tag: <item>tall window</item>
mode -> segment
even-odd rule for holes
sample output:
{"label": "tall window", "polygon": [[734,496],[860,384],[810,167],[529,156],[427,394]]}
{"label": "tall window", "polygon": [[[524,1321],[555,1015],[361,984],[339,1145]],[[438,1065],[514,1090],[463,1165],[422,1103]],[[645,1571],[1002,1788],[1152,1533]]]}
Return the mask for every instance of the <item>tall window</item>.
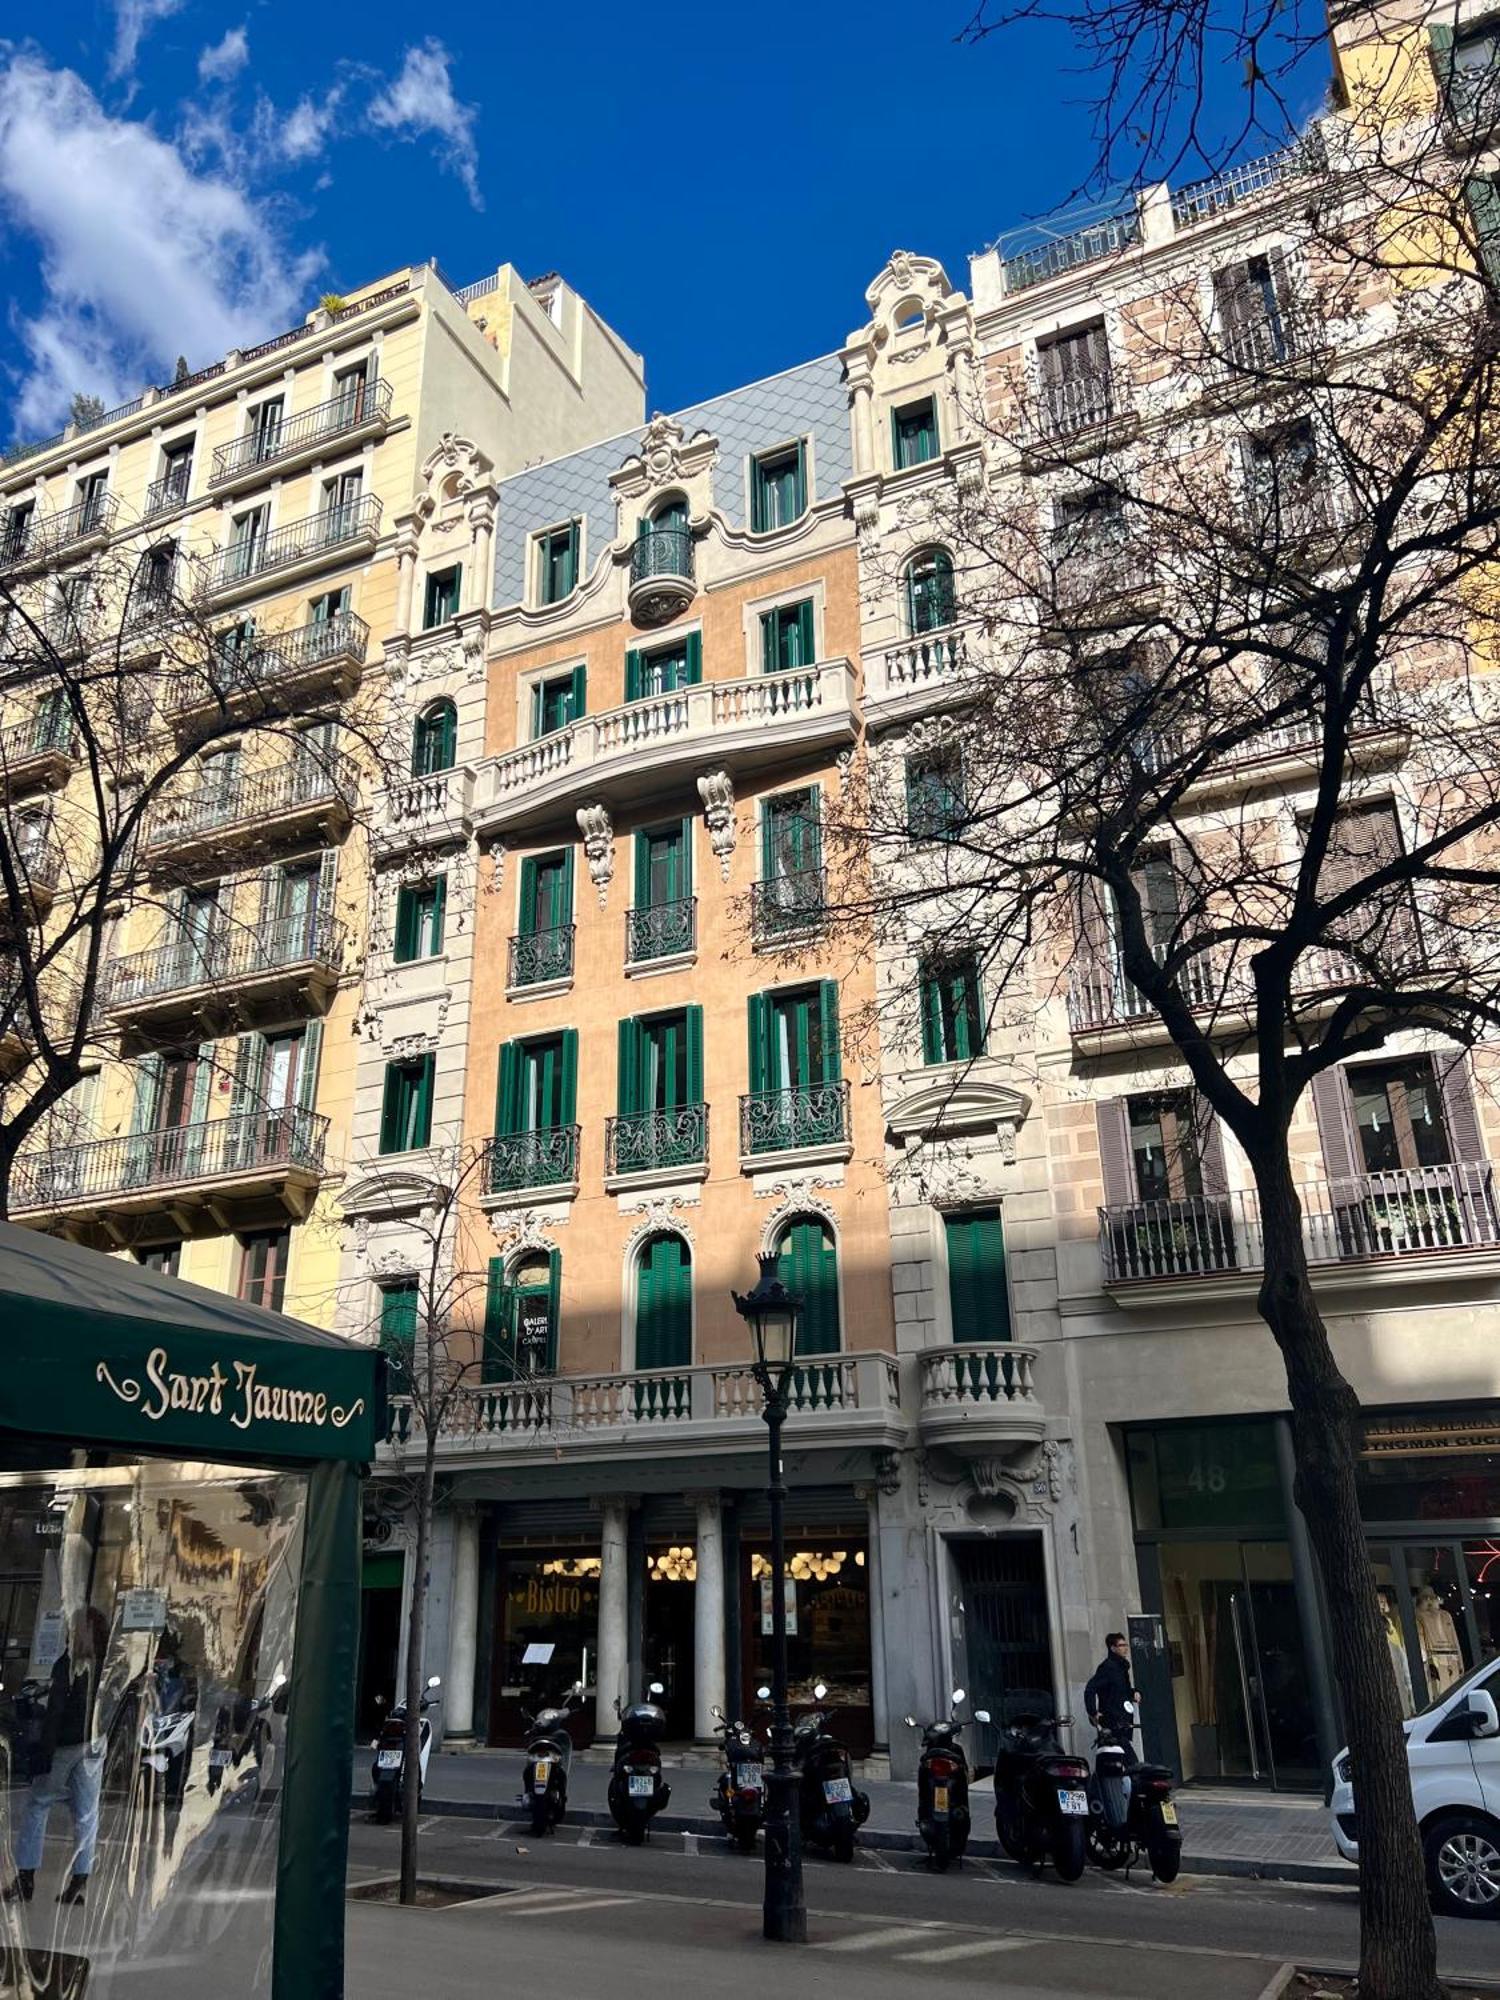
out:
{"label": "tall window", "polygon": [[810,598],[791,604],[777,607],[760,616],[762,670],[769,673],[809,666],[815,661],[814,604]]}
{"label": "tall window", "polygon": [[426,1147],[430,1141],[435,1072],[435,1053],[428,1052],[418,1057],[386,1064],[379,1150],[383,1155]]}
{"label": "tall window", "polygon": [[252,449],[255,461],[262,461],[275,455],[280,449],[284,409],[284,398],[277,396],[266,399],[250,413],[249,434],[254,441]]}
{"label": "tall window", "polygon": [[754,912],[757,927],[769,937],[806,928],[818,921],[826,905],[821,845],[820,788],[812,786],[768,797],[762,804],[762,880],[756,892]]}
{"label": "tall window", "polygon": [[668,692],[700,682],[702,669],[701,633],[691,632],[670,644],[654,648],[647,652],[632,650],[626,654],[625,698],[628,702]]}
{"label": "tall window", "polygon": [[6,560],[17,559],[26,552],[35,524],[35,501],[12,502],[5,512],[3,532],[0,536],[0,557]]}
{"label": "tall window", "polygon": [[108,491],[108,473],[103,469],[84,475],[78,482],[76,491],[79,530],[86,533],[102,525],[105,499]]}
{"label": "tall window", "polygon": [[801,517],[807,506],[805,444],[800,443],[753,460],[751,472],[751,521],[753,532],[764,532],[790,524]]}
{"label": "tall window", "polygon": [[230,579],[252,574],[259,568],[269,528],[269,508],[263,504],[250,508],[233,517],[231,533],[225,560],[225,576]]}
{"label": "tall window", "polygon": [[520,892],[519,927],[521,936],[532,937],[557,931],[573,923],[573,850],[568,848],[541,855],[527,856],[522,863]]}
{"label": "tall window", "polygon": [[961,753],[956,747],[910,755],[905,760],[905,773],[908,831],[913,841],[936,841],[955,838],[967,823],[968,811]]}
{"label": "tall window", "polygon": [[496,1134],[511,1135],[556,1130],[575,1122],[578,1037],[575,1029],[551,1035],[507,1043],[501,1046],[497,1093]]}
{"label": "tall window", "polygon": [[749,1000],[750,1086],[752,1092],[797,1092],[838,1081],[841,1073],[837,982],[829,980],[802,987],[751,995]]}
{"label": "tall window", "polygon": [[546,1375],[556,1372],[560,1311],[560,1255],[556,1249],[525,1254],[508,1275],[503,1258],[492,1259],[486,1301],[481,1372],[484,1382],[499,1382]]}
{"label": "tall window", "polygon": [[1449,1164],[1452,1157],[1441,1094],[1431,1058],[1421,1057],[1399,1062],[1355,1065],[1345,1070],[1352,1106],[1354,1123],[1364,1170],[1369,1173]]}
{"label": "tall window", "polygon": [[277,1311],[282,1310],[290,1246],[290,1229],[281,1229],[240,1236],[240,1261],[238,1296],[242,1301]]}
{"label": "tall window", "polygon": [[316,626],[331,625],[351,609],[351,593],[348,584],[338,588],[322,592],[313,597],[309,603],[309,620]]}
{"label": "tall window", "polygon": [[361,421],[366,413],[369,387],[372,374],[371,361],[367,359],[339,371],[334,378],[335,421],[348,424]]}
{"label": "tall window", "polygon": [[456,564],[429,574],[426,580],[423,617],[423,630],[430,630],[457,617],[460,606],[462,567]]}
{"label": "tall window", "polygon": [[924,1061],[929,1065],[973,1059],[985,1051],[984,1020],[976,962],[972,954],[924,964],[919,977]]}
{"label": "tall window", "polygon": [[189,438],[176,441],[164,448],[162,461],[163,469],[156,493],[160,506],[179,505],[187,501],[194,454],[194,440]]}
{"label": "tall window", "polygon": [[1270,250],[1231,265],[1215,273],[1213,281],[1224,355],[1232,364],[1245,368],[1263,367],[1289,358],[1293,345],[1288,313],[1289,289],[1285,257],[1280,250]]}
{"label": "tall window", "polygon": [[656,828],[638,830],[635,839],[635,868],[634,897],[636,909],[661,909],[685,901],[691,894],[691,820],[684,819]]}
{"label": "tall window", "polygon": [[147,1249],[137,1250],[134,1254],[139,1265],[158,1274],[175,1278],[179,1276],[182,1244],[174,1241]]}
{"label": "tall window", "polygon": [[778,1247],[778,1275],[785,1286],[803,1299],[803,1310],[798,1324],[796,1353],[808,1357],[837,1353],[840,1349],[838,1274],[836,1246],[829,1226],[819,1218],[807,1217],[793,1219],[783,1231]]}
{"label": "tall window", "polygon": [[671,1233],[651,1236],[643,1246],[637,1262],[636,1277],[634,1365],[639,1370],[687,1367],[692,1362],[692,1269],[690,1248],[682,1238]]}
{"label": "tall window", "polygon": [[357,512],[362,493],[363,475],[358,469],[337,474],[323,482],[322,495],[325,540],[341,539],[356,532]]}
{"label": "tall window", "polygon": [[1010,1340],[1012,1332],[1007,1283],[1004,1232],[999,1208],[987,1208],[944,1215],[952,1337],[957,1343]]}
{"label": "tall window", "polygon": [[1129,1140],[1137,1198],[1142,1201],[1191,1200],[1204,1195],[1203,1154],[1203,1129],[1192,1091],[1172,1091],[1135,1096],[1128,1099]]}
{"label": "tall window", "polygon": [[951,625],[956,617],[953,563],[946,549],[932,548],[921,552],[913,558],[906,571],[906,611],[909,630],[915,636]]}
{"label": "tall window", "polygon": [[648,1112],[676,1110],[702,1103],[702,1009],[696,1006],[622,1021],[619,1027],[618,1107],[620,1117],[633,1117]]}
{"label": "tall window", "polygon": [[537,538],[538,594],[541,604],[559,603],[570,595],[577,585],[579,552],[579,523],[575,520],[546,531]]}
{"label": "tall window", "polygon": [[1111,409],[1111,381],[1108,346],[1104,322],[1099,320],[1066,331],[1036,345],[1045,428],[1051,435],[1066,435],[1107,419]]}
{"label": "tall window", "polygon": [[456,758],[457,717],[455,704],[451,700],[445,699],[431,705],[417,720],[413,737],[412,772],[414,776],[432,775],[452,768]]}
{"label": "tall window", "polygon": [[380,1289],[379,1345],[389,1362],[389,1385],[393,1393],[405,1393],[409,1390],[415,1357],[420,1299],[419,1281],[414,1277],[386,1282]]}
{"label": "tall window", "polygon": [[533,685],[531,693],[531,737],[537,739],[566,727],[582,718],[586,710],[586,668],[581,664],[569,672],[545,679]]}
{"label": "tall window", "polygon": [[438,955],[443,948],[446,892],[446,876],[439,876],[425,882],[404,885],[398,890],[393,955],[396,963],[407,963]]}
{"label": "tall window", "polygon": [[935,400],[929,397],[897,409],[893,412],[893,464],[898,472],[935,459],[939,449]]}

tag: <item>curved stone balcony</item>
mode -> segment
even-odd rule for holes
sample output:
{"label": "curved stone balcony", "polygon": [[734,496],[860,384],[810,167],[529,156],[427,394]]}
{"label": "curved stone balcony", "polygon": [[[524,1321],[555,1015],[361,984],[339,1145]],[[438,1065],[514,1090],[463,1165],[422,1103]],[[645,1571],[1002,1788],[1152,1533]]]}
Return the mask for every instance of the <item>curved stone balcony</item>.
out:
{"label": "curved stone balcony", "polygon": [[1040,1444],[1045,1434],[1045,1413],[1034,1388],[1036,1349],[1009,1342],[1000,1341],[933,1347],[919,1355],[921,1390],[919,1425],[923,1445],[942,1448],[966,1461],[1009,1459]]}
{"label": "curved stone balcony", "polygon": [[631,615],[641,624],[656,625],[680,614],[692,601],[696,593],[692,531],[685,527],[655,528],[640,535],[632,548],[628,600]]}

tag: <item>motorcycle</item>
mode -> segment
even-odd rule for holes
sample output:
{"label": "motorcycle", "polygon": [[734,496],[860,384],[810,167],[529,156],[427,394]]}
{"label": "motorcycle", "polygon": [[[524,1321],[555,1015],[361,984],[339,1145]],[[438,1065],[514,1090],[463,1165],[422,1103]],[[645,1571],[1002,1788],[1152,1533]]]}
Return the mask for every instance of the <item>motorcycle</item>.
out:
{"label": "motorcycle", "polygon": [[[838,1862],[852,1862],[858,1829],[870,1816],[870,1796],[854,1787],[848,1750],[828,1730],[826,1713],[816,1709],[798,1723],[793,1732],[793,1757],[800,1769],[800,1812],[802,1841],[825,1849]],[[813,1690],[815,1700],[822,1701],[828,1690],[821,1682]]]}
{"label": "motorcycle", "polygon": [[237,1793],[246,1791],[247,1784],[257,1791],[270,1735],[269,1714],[285,1682],[285,1675],[278,1675],[265,1696],[251,1698],[240,1695],[218,1707],[209,1750],[206,1792],[212,1797],[234,1773],[239,1772],[249,1756],[253,1767],[235,1787]]}
{"label": "motorcycle", "polygon": [[[620,1723],[606,1799],[615,1825],[629,1845],[640,1845],[647,1839],[650,1820],[668,1804],[671,1787],[663,1780],[659,1744],[666,1722],[665,1711],[652,1700],[621,1707],[617,1699],[616,1710]],[[648,1692],[653,1697],[665,1692],[661,1682],[651,1682]]]}
{"label": "motorcycle", "polygon": [[1094,1772],[1089,1787],[1091,1818],[1088,1839],[1090,1856],[1103,1870],[1128,1870],[1145,1857],[1156,1880],[1171,1884],[1180,1871],[1181,1834],[1172,1793],[1172,1775],[1166,1767],[1141,1763],[1128,1767],[1129,1736],[1105,1726],[1096,1735]]}
{"label": "motorcycle", "polygon": [[1075,1882],[1084,1871],[1089,1820],[1088,1763],[1063,1751],[1056,1732],[1068,1721],[1053,1714],[1050,1695],[1028,1691],[1007,1698],[994,1777],[996,1829],[1001,1846],[1012,1859],[1034,1869],[1050,1859],[1061,1881]]}
{"label": "motorcycle", "polygon": [[711,1711],[718,1720],[717,1735],[721,1736],[724,1762],[709,1804],[719,1813],[727,1837],[733,1840],[741,1853],[752,1853],[765,1816],[764,1743],[744,1721],[729,1722],[717,1706]]}
{"label": "motorcycle", "polygon": [[581,1682],[569,1689],[561,1705],[541,1708],[534,1716],[523,1708],[521,1712],[528,1734],[523,1781],[523,1800],[529,1809],[533,1834],[538,1837],[548,1834],[565,1817],[573,1744],[568,1725],[570,1717],[584,1702]]}
{"label": "motorcycle", "polygon": [[[375,1821],[388,1825],[401,1809],[405,1768],[407,1705],[403,1700],[389,1712],[373,1744],[371,1805]],[[432,1733],[428,1712],[435,1701],[441,1684],[440,1677],[433,1676],[428,1681],[419,1701],[418,1797],[420,1801],[429,1763]]]}
{"label": "motorcycle", "polygon": [[[970,1832],[969,1765],[958,1735],[965,1723],[956,1713],[934,1722],[924,1727],[917,1773],[918,1801],[917,1824],[933,1866],[941,1872],[964,1855]],[[955,1711],[967,1700],[964,1689],[954,1689],[950,1704]],[[988,1723],[989,1710],[975,1710],[973,1720]],[[908,1728],[920,1727],[914,1716],[903,1718]]]}
{"label": "motorcycle", "polygon": [[186,1678],[177,1663],[158,1660],[150,1674],[150,1690],[155,1694],[140,1725],[142,1784],[147,1799],[159,1795],[169,1810],[180,1810],[185,1795],[197,1710]]}

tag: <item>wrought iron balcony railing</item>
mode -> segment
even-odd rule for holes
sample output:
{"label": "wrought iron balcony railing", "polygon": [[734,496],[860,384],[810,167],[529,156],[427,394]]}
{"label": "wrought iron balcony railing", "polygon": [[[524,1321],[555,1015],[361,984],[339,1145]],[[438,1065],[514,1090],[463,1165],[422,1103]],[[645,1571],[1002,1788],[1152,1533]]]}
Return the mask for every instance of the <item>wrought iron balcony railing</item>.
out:
{"label": "wrought iron balcony railing", "polygon": [[171,690],[170,707],[177,716],[197,711],[240,706],[274,698],[278,689],[318,671],[347,663],[355,667],[363,662],[368,644],[368,625],[347,608],[328,619],[311,621],[289,631],[241,643],[232,642],[226,635],[210,665],[184,672]]}
{"label": "wrought iron balcony railing", "polygon": [[693,952],[696,940],[696,899],[691,897],[664,904],[631,909],[626,912],[627,938],[626,948],[627,964],[638,965]]}
{"label": "wrought iron balcony railing", "polygon": [[[1439,1166],[1397,1170],[1299,1186],[1304,1250],[1311,1266],[1410,1256],[1418,1252],[1500,1251],[1500,1205],[1490,1161],[1471,1161]],[[1100,1246],[1107,1282],[1120,1283],[1243,1274],[1253,1282],[1262,1269],[1264,1243],[1258,1198],[1252,1190],[1237,1190],[1223,1196],[1144,1202],[1100,1208]]]}
{"label": "wrought iron balcony railing", "polygon": [[637,538],[632,550],[630,580],[635,585],[662,578],[690,580],[694,577],[693,535],[688,527],[652,529]]}
{"label": "wrought iron balcony railing", "polygon": [[55,891],[60,873],[61,855],[58,845],[44,832],[31,834],[24,825],[17,829],[21,836],[18,840],[0,830],[0,843],[11,849],[14,868],[23,891],[29,893],[33,899],[50,900]]}
{"label": "wrought iron balcony railing", "polygon": [[[1074,964],[1069,975],[1068,1006],[1069,1025],[1074,1034],[1156,1018],[1156,1007],[1142,996],[1119,964],[1108,958]],[[1178,985],[1193,1008],[1209,1007],[1228,998],[1220,967],[1211,953],[1184,961],[1177,974]]]}
{"label": "wrought iron balcony railing", "polygon": [[1057,440],[1078,436],[1125,414],[1129,407],[1128,385],[1110,370],[1102,368],[1057,381],[1044,381],[1039,385],[1035,405],[1035,430],[1042,439]]}
{"label": "wrought iron balcony railing", "polygon": [[219,1119],[102,1139],[20,1156],[16,1163],[11,1205],[16,1211],[64,1208],[169,1186],[250,1177],[290,1170],[318,1176],[323,1170],[329,1119],[296,1107],[233,1114]]}
{"label": "wrought iron balcony railing", "polygon": [[[1088,221],[1070,231],[1049,236],[1002,259],[1005,290],[1010,296],[1074,268],[1103,258],[1140,242],[1142,230],[1140,215],[1133,205],[1129,210]],[[1047,225],[1037,224],[1034,233],[1040,233]]]}
{"label": "wrought iron balcony railing", "polygon": [[741,1154],[745,1157],[847,1143],[850,1137],[849,1086],[845,1080],[748,1093],[740,1097]]}
{"label": "wrought iron balcony railing", "polygon": [[78,751],[78,739],[73,717],[69,711],[59,706],[47,706],[38,710],[29,721],[4,732],[0,757],[0,778],[17,774],[26,766],[39,760],[72,760]]}
{"label": "wrought iron balcony railing", "polygon": [[820,867],[789,872],[752,884],[751,917],[752,941],[756,944],[774,943],[792,936],[800,936],[817,927],[826,910],[826,872]]}
{"label": "wrought iron balcony railing", "polygon": [[114,527],[118,509],[118,499],[115,494],[105,491],[86,496],[59,514],[47,517],[43,523],[48,545],[52,550],[58,550],[74,543],[109,533]]}
{"label": "wrought iron balcony railing", "polygon": [[246,822],[269,820],[328,801],[352,801],[355,795],[355,771],[351,761],[338,754],[320,754],[293,758],[281,765],[254,773],[225,788],[211,783],[163,808],[162,816],[152,820],[146,844],[148,849],[166,849],[187,844],[215,831]]}
{"label": "wrought iron balcony railing", "polygon": [[239,925],[225,918],[203,935],[180,934],[152,948],[121,957],[108,968],[102,984],[102,1005],[112,1009],[130,1008],[208,984],[229,987],[306,964],[334,964],[342,936],[330,910],[314,905],[306,910]]}
{"label": "wrought iron balcony railing", "polygon": [[218,484],[246,470],[270,465],[278,460],[371,423],[389,419],[393,384],[384,379],[368,384],[361,383],[331,399],[217,447],[211,464],[210,485]]}
{"label": "wrought iron balcony railing", "polygon": [[513,935],[509,942],[508,986],[512,989],[522,989],[550,982],[571,978],[573,970],[575,926],[569,924],[531,933]]}
{"label": "wrought iron balcony railing", "polygon": [[484,1188],[490,1194],[502,1194],[530,1188],[569,1185],[577,1180],[579,1126],[568,1125],[493,1137],[485,1143]]}
{"label": "wrought iron balcony railing", "polygon": [[383,507],[379,496],[368,494],[264,534],[239,536],[206,560],[205,577],[209,590],[225,590],[241,582],[378,534]]}
{"label": "wrought iron balcony railing", "polygon": [[606,1124],[606,1172],[612,1176],[705,1164],[707,1159],[708,1106],[701,1103],[610,1118]]}
{"label": "wrought iron balcony railing", "polygon": [[148,486],[144,508],[144,517],[149,518],[185,506],[189,496],[192,468],[190,460],[172,466],[165,475]]}

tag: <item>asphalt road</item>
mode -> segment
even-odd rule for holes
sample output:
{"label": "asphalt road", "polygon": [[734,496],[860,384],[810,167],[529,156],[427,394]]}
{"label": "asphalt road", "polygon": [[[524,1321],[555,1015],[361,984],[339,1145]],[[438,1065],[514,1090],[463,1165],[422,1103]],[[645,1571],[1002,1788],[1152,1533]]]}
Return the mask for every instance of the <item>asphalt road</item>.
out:
{"label": "asphalt road", "polygon": [[[1351,1890],[1194,1878],[1165,1888],[1139,1876],[1129,1882],[1090,1871],[1074,1886],[985,1861],[940,1878],[914,1855],[862,1853],[851,1867],[807,1858],[808,1948],[794,1952],[798,1995],[860,1991],[861,2000],[908,2000],[916,1982],[1018,2000],[1066,1995],[1097,2000],[1260,2000],[1285,1961],[1352,1970],[1357,1948],[1357,1911]],[[349,1992],[363,2000],[409,2000],[413,1990],[458,1997],[506,1988],[562,1996],[650,1993],[654,2000],[764,1999],[771,1947],[758,1935],[762,1866],[708,1837],[657,1834],[645,1850],[627,1850],[607,1831],[566,1829],[541,1842],[508,1827],[431,1817],[423,1822],[422,1876],[489,1885],[487,1898],[440,1911],[402,1911],[355,1901],[349,1905]],[[1500,1973],[1500,1924],[1439,1922],[1441,1966],[1461,2000],[1465,1981]],[[356,1821],[351,1826],[350,1884],[391,1876],[399,1860],[399,1832]]]}

